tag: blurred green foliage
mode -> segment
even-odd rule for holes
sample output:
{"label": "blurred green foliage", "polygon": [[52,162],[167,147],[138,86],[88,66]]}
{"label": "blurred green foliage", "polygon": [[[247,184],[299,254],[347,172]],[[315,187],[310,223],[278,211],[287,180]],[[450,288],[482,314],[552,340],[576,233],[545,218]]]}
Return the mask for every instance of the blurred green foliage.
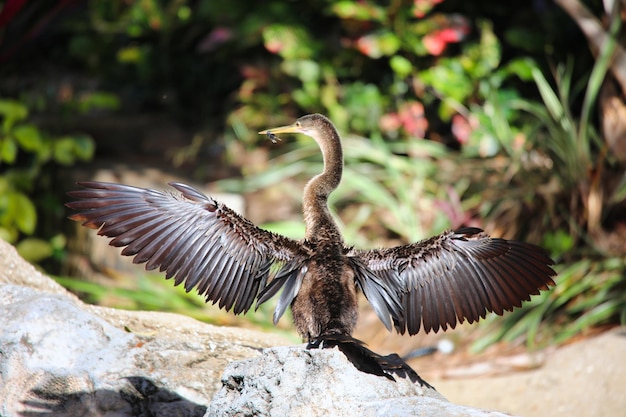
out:
{"label": "blurred green foliage", "polygon": [[50,196],[41,193],[50,183],[50,178],[44,178],[50,173],[46,169],[47,164],[56,164],[62,166],[70,166],[77,161],[86,161],[92,158],[94,151],[94,144],[90,137],[82,135],[51,136],[28,121],[29,112],[27,107],[20,102],[12,100],[0,100],[0,238],[14,244],[21,256],[32,262],[39,262],[64,249],[65,240],[60,230],[54,236],[48,237],[37,235],[38,216],[51,216],[50,211],[59,212],[59,208],[43,205],[35,206],[45,198]]}
{"label": "blurred green foliage", "polygon": [[[0,95],[18,100],[0,103],[3,120],[1,196],[0,226],[4,237],[14,242],[36,234],[35,213],[40,212],[31,183],[42,182],[41,168],[49,164],[67,165],[91,157],[91,141],[83,135],[53,136],[27,119],[26,106],[63,121],[88,114],[135,114],[143,112],[165,112],[190,131],[194,140],[182,154],[202,165],[203,131],[221,131],[231,164],[237,164],[245,179],[222,181],[222,188],[245,193],[290,180],[302,182],[321,170],[321,159],[316,144],[303,138],[271,148],[272,164],[261,174],[243,156],[262,145],[257,130],[288,123],[304,113],[320,112],[330,116],[344,137],[346,168],[344,182],[330,200],[350,244],[366,246],[411,242],[450,227],[481,226],[499,235],[542,244],[560,264],[557,290],[533,299],[525,308],[507,316],[496,338],[535,340],[539,321],[561,326],[561,336],[599,324],[624,322],[624,268],[618,265],[624,254],[605,245],[614,225],[623,221],[626,182],[623,163],[609,156],[599,133],[598,90],[607,73],[611,47],[595,59],[583,46],[586,42],[572,21],[552,2],[431,0],[332,0],[251,2],[243,0],[195,2],[190,0],[94,1],[84,2],[28,2],[24,16],[5,26],[0,45]],[[271,226],[296,237],[302,230],[291,221]],[[4,168],[13,163],[23,171],[26,158],[28,181]],[[597,2],[589,2],[600,15]],[[34,252],[50,253],[42,247]]]}

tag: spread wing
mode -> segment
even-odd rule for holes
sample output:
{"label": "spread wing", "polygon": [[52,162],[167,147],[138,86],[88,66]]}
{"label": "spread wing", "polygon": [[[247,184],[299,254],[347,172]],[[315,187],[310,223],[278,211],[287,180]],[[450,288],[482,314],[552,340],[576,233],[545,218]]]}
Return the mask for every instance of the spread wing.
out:
{"label": "spread wing", "polygon": [[364,251],[352,251],[349,255],[359,257],[386,287],[387,291],[398,296],[400,308],[391,312],[397,330],[402,333],[416,334],[422,326],[426,332],[444,330],[466,320],[471,323],[485,317],[487,311],[499,314],[520,306],[523,301],[555,284],[551,277],[557,275],[550,266],[554,263],[543,249],[530,244],[490,237],[479,228],[465,228],[457,231],[448,231],[432,238],[408,245],[393,248]]}
{"label": "spread wing", "polygon": [[146,270],[158,269],[166,274],[166,278],[174,278],[175,286],[183,283],[187,292],[194,288],[207,299],[236,314],[247,312],[267,284],[272,264],[278,264],[281,268],[276,275],[285,276],[298,275],[299,269],[304,268],[307,255],[305,248],[297,241],[260,229],[227,207],[185,184],[170,183],[181,195],[117,184],[98,182],[80,182],[81,190],[71,191],[67,195],[78,200],[65,204],[70,208],[79,211],[69,217],[88,227],[98,229],[98,234],[113,238],[109,245],[124,248],[121,255],[134,256],[133,263],[146,263]]}

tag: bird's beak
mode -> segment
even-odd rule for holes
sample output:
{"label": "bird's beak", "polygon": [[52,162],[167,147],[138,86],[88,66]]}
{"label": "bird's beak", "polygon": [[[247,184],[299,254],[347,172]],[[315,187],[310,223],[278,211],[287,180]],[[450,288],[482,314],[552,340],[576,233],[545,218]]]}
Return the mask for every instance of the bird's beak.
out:
{"label": "bird's beak", "polygon": [[300,133],[302,132],[302,128],[298,125],[295,123],[290,125],[273,128],[268,129],[258,132],[260,134],[271,134],[294,133]]}
{"label": "bird's beak", "polygon": [[268,129],[258,132],[260,134],[266,134],[270,140],[275,143],[281,139],[276,136],[276,134],[287,133],[302,133],[302,127],[297,123],[293,123],[295,124]]}

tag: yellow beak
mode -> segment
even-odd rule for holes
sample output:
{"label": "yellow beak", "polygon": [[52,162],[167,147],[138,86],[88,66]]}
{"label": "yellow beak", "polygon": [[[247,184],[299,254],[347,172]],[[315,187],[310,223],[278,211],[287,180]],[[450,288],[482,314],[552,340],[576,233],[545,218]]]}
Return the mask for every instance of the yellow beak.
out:
{"label": "yellow beak", "polygon": [[258,132],[260,134],[272,134],[293,133],[301,133],[302,129],[300,125],[296,123],[290,125],[273,128],[268,129]]}

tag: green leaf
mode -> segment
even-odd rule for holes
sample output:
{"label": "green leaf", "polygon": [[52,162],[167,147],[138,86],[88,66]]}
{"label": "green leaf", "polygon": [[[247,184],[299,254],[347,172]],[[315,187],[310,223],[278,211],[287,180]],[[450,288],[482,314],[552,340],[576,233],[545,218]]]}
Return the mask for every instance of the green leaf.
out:
{"label": "green leaf", "polygon": [[63,165],[70,166],[75,160],[75,142],[73,138],[69,137],[63,137],[54,141],[53,156],[54,160]]}
{"label": "green leaf", "polygon": [[384,8],[366,2],[346,1],[338,1],[332,6],[331,10],[338,16],[343,19],[350,19],[366,21],[374,20],[375,21],[381,21],[387,16]]}
{"label": "green leaf", "polygon": [[92,160],[95,150],[95,144],[92,138],[88,136],[84,135],[78,135],[72,137],[74,145],[74,152],[77,158],[84,161]]}
{"label": "green leaf", "polygon": [[15,123],[22,120],[26,118],[28,114],[28,108],[21,103],[17,101],[11,100],[0,100],[0,115],[3,116],[3,131],[8,132]]}
{"label": "green leaf", "polygon": [[420,78],[425,84],[429,85],[439,92],[445,97],[448,97],[460,103],[464,102],[471,93],[473,88],[472,82],[466,74],[458,61],[450,60],[442,60],[440,65],[431,68],[420,73]]}
{"label": "green leaf", "polygon": [[117,95],[111,93],[96,91],[81,95],[78,105],[78,110],[82,113],[86,113],[94,109],[118,110],[120,106],[120,101]]}
{"label": "green leaf", "polygon": [[508,73],[517,75],[521,80],[525,81],[529,81],[533,79],[532,70],[537,67],[535,61],[529,58],[517,58],[509,62],[505,67],[505,69]]}
{"label": "green leaf", "polygon": [[390,60],[390,65],[393,70],[398,76],[402,77],[406,77],[411,74],[413,68],[411,62],[407,59],[403,57],[398,55],[394,55]]}
{"label": "green leaf", "polygon": [[12,243],[16,241],[19,235],[18,231],[13,228],[0,227],[0,239],[1,239],[9,243]]}
{"label": "green leaf", "polygon": [[35,229],[37,221],[37,215],[35,207],[31,200],[25,195],[19,192],[13,192],[8,194],[9,200],[9,210],[19,230],[26,234],[32,234]]}
{"label": "green leaf", "polygon": [[564,114],[564,110],[560,101],[541,71],[537,68],[532,68],[531,71],[533,77],[546,107],[555,121],[560,121]]}
{"label": "green leaf", "polygon": [[268,26],[263,29],[263,33],[264,45],[268,51],[278,54],[286,59],[310,59],[314,54],[315,40],[310,38],[309,34],[303,27],[278,24],[274,24]]}
{"label": "green leaf", "polygon": [[16,248],[21,257],[28,261],[32,263],[37,263],[45,259],[50,257],[52,254],[52,246],[48,242],[41,239],[35,238],[27,238],[17,243]]}
{"label": "green leaf", "polygon": [[390,56],[397,52],[401,43],[399,37],[388,31],[382,31],[384,32],[374,33],[362,37],[357,41],[358,48],[361,52],[373,59],[377,59],[383,56]]}
{"label": "green leaf", "polygon": [[18,126],[13,129],[13,134],[16,140],[23,149],[29,152],[36,152],[41,148],[42,144],[42,140],[41,135],[39,131],[35,126],[29,124],[27,125],[22,125]]}
{"label": "green leaf", "polygon": [[0,196],[6,195],[6,192],[9,190],[10,186],[10,182],[7,177],[6,175],[0,175]]}
{"label": "green leaf", "polygon": [[492,29],[492,25],[487,22],[481,22],[481,39],[479,44],[472,44],[467,47],[465,55],[461,57],[460,61],[462,62],[465,69],[470,76],[476,79],[486,77],[494,71],[499,65],[501,58],[501,48],[499,42]]}
{"label": "green leaf", "polygon": [[4,137],[0,142],[0,162],[4,161],[9,164],[13,164],[17,156],[18,148],[15,142],[10,137]]}
{"label": "green leaf", "polygon": [[384,55],[388,56],[392,55],[397,52],[401,44],[400,40],[396,35],[391,32],[384,32],[378,36],[378,40],[380,47],[381,51]]}
{"label": "green leaf", "polygon": [[302,81],[306,83],[306,82],[315,81],[319,79],[321,71],[319,65],[315,61],[309,60],[291,60],[289,61],[284,61],[281,65],[281,69],[287,74],[298,78]]}
{"label": "green leaf", "polygon": [[559,229],[554,232],[549,232],[544,235],[543,242],[542,246],[548,249],[552,253],[567,253],[573,248],[574,244],[574,239],[571,234],[561,229]]}
{"label": "green leaf", "polygon": [[138,47],[134,45],[130,46],[124,47],[118,50],[117,57],[118,62],[123,63],[130,63],[135,64],[140,62],[142,55],[142,50]]}

